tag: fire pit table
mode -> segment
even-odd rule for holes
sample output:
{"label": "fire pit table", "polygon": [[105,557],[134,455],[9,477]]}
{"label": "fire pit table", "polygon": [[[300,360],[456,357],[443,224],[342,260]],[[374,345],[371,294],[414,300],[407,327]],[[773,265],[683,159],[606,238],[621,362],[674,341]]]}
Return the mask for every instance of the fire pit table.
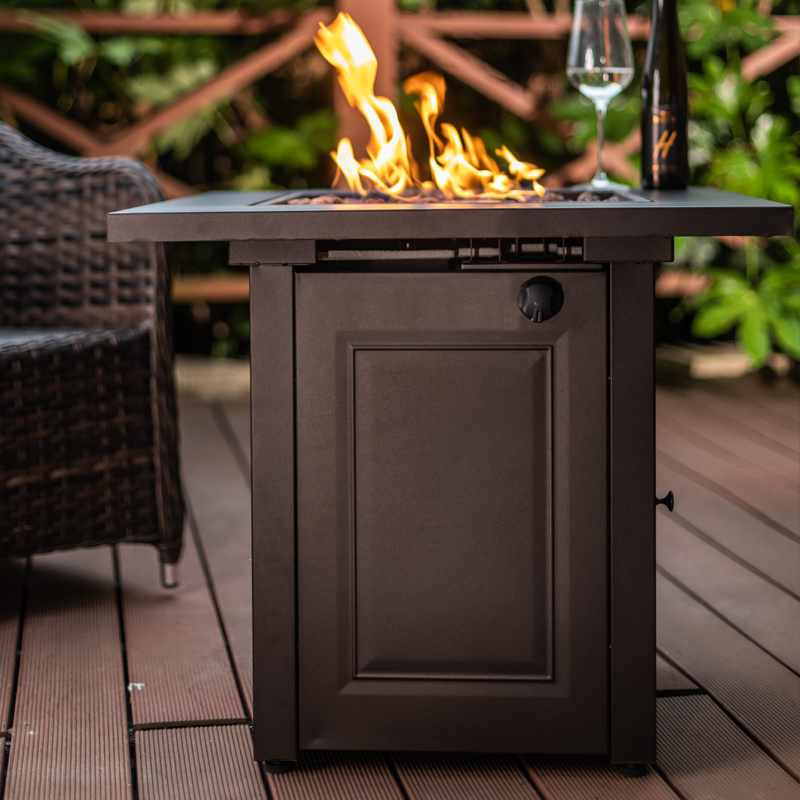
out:
{"label": "fire pit table", "polygon": [[288,192],[216,192],[117,212],[109,217],[110,241],[229,241],[231,264],[250,266],[251,300],[254,706],[255,756],[277,771],[294,762],[300,749],[436,750],[606,754],[616,764],[641,765],[655,761],[655,545],[653,330],[653,264],[672,260],[674,235],[781,235],[792,233],[791,207],[711,189],[693,188],[683,192],[624,191],[612,201],[513,203],[290,205]]}

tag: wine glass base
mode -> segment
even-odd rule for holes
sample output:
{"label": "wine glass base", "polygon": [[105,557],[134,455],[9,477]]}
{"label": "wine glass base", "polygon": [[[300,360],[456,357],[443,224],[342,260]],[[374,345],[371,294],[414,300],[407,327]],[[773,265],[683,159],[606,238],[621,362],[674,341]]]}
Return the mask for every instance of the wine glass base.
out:
{"label": "wine glass base", "polygon": [[596,191],[609,192],[614,192],[619,191],[628,192],[636,187],[623,183],[617,183],[606,178],[605,180],[597,180],[593,179],[587,183],[577,183],[571,186],[570,189],[579,190],[586,192]]}
{"label": "wine glass base", "polygon": [[630,190],[632,187],[628,185],[622,184],[612,181],[607,178],[593,178],[590,182],[574,188],[582,188],[588,190],[601,190],[605,191],[624,190]]}

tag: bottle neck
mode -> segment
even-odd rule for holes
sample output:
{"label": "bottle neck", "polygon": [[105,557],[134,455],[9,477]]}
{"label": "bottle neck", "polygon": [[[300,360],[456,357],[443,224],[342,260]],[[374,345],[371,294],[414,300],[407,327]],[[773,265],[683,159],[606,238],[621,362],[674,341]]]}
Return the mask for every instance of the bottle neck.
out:
{"label": "bottle neck", "polygon": [[677,27],[677,4],[676,0],[654,0],[653,5],[653,22],[660,19],[666,24],[674,22]]}

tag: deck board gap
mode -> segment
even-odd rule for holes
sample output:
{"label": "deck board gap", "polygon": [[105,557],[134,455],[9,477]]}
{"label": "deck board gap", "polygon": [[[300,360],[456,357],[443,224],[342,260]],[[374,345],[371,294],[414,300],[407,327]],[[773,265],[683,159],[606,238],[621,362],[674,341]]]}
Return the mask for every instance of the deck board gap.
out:
{"label": "deck board gap", "polygon": [[186,720],[157,722],[153,723],[134,723],[132,727],[133,732],[153,731],[168,730],[203,727],[212,727],[249,726],[249,721],[244,717],[239,718],[219,719]]}
{"label": "deck board gap", "polygon": [[536,783],[530,770],[527,768],[525,760],[521,754],[514,754],[512,757],[527,783],[529,784],[538,797],[546,799],[540,788]]}
{"label": "deck board gap", "polygon": [[247,485],[249,490],[251,489],[251,473],[249,461],[233,428],[221,402],[213,402],[208,405],[212,416],[225,441],[231,450],[235,460]]}
{"label": "deck board gap", "polygon": [[799,536],[763,512],[754,507],[734,493],[702,474],[683,464],[656,447],[656,452],[658,461],[689,478],[722,497],[740,508],[748,514],[795,542],[800,542]]}
{"label": "deck board gap", "polygon": [[121,573],[120,572],[118,547],[112,546],[112,558],[115,593],[118,617],[119,633],[124,686],[125,706],[127,720],[129,756],[129,763],[131,786],[131,800],[139,800],[138,774],[136,756],[136,747],[133,722],[133,711],[130,693],[127,688],[130,684],[128,657],[123,606]]}
{"label": "deck board gap", "polygon": [[800,594],[785,585],[734,552],[677,512],[669,512],[671,518],[687,531],[725,556],[800,603]]}
{"label": "deck board gap", "polygon": [[211,599],[212,604],[224,645],[239,699],[244,715],[243,719],[248,725],[253,726],[242,680],[225,625],[218,597],[197,521],[194,511],[188,498],[188,494],[184,488],[184,495],[186,506],[186,514],[189,521],[189,526]]}
{"label": "deck board gap", "polygon": [[743,638],[752,644],[794,675],[800,678],[800,672],[787,663],[743,630],[686,585],[661,566],[657,564],[656,572],[682,591],[708,611],[727,625]]}
{"label": "deck board gap", "polygon": [[701,696],[710,694],[705,689],[698,687],[697,688],[675,689],[665,689],[656,691],[656,697],[658,698],[665,697],[663,698],[692,696]]}
{"label": "deck board gap", "polygon": [[664,782],[676,796],[680,800],[693,800],[693,798],[687,796],[677,787],[661,767],[657,763],[650,766],[653,770]]}
{"label": "deck board gap", "polygon": [[393,758],[392,759],[388,753],[382,753],[381,757],[389,772],[394,780],[397,787],[398,791],[404,800],[413,800],[409,792],[407,785],[398,770]]}

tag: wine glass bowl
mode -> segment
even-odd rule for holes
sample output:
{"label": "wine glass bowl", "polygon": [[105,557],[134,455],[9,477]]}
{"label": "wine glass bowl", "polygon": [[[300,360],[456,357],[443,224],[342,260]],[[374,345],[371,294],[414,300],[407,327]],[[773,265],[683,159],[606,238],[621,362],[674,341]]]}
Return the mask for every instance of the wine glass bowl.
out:
{"label": "wine glass bowl", "polygon": [[590,184],[594,188],[602,189],[612,186],[604,171],[603,160],[605,115],[609,102],[631,82],[634,73],[632,48],[627,28],[624,0],[576,0],[567,59],[567,74],[571,83],[595,105],[598,121],[598,163],[597,172]]}

